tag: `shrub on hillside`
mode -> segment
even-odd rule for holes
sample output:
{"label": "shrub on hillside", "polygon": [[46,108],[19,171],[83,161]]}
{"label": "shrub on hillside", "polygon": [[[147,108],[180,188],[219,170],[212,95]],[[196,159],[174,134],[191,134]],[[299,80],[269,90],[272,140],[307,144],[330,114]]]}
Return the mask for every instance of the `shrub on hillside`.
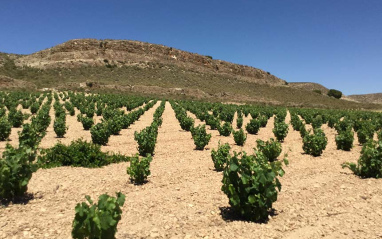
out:
{"label": "shrub on hillside", "polygon": [[332,89],[330,89],[327,94],[328,96],[333,97],[337,99],[340,99],[342,96],[342,92],[338,90]]}

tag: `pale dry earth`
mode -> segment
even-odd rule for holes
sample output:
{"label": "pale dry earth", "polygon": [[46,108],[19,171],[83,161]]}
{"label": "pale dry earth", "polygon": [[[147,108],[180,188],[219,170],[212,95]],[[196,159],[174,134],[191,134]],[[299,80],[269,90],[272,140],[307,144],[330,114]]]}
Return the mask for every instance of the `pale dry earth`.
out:
{"label": "pale dry earth", "polygon": [[[218,142],[228,142],[235,151],[244,150],[251,153],[256,145],[256,139],[268,139],[272,137],[273,117],[269,121],[267,127],[261,129],[258,135],[249,135],[244,148],[234,145],[233,136],[225,137],[219,135],[218,131],[207,130],[214,137],[204,151],[195,151],[191,133],[182,130],[169,103],[167,103],[163,116],[164,120],[159,132],[154,159],[151,165],[151,175],[147,184],[136,186],[130,183],[126,170],[129,163],[119,163],[96,169],[65,167],[38,170],[31,179],[28,191],[34,197],[24,204],[11,204],[6,207],[0,207],[0,238],[70,238],[75,205],[85,200],[84,196],[89,195],[94,199],[105,192],[112,196],[119,191],[127,195],[121,220],[118,226],[117,238],[317,238],[382,238],[382,181],[374,179],[361,179],[352,174],[349,170],[340,168],[341,163],[347,161],[354,162],[359,158],[361,147],[356,144],[351,152],[337,150],[334,139],[335,131],[324,125],[323,128],[328,137],[328,146],[321,157],[313,157],[303,154],[301,136],[289,127],[289,133],[283,144],[283,153],[287,153],[290,164],[285,168],[286,174],[281,179],[282,189],[274,206],[275,213],[267,223],[262,224],[242,221],[229,211],[228,199],[221,189],[222,173],[215,172],[210,155],[212,148],[217,148]],[[102,147],[103,151],[111,151],[129,155],[137,153],[134,131],[143,129],[151,123],[155,109],[159,106],[159,102],[127,130],[123,130],[119,136],[112,136],[108,146]],[[76,121],[76,117],[67,116],[68,132],[62,142],[66,143],[81,137],[90,141],[90,132],[82,130],[82,125]],[[48,134],[41,144],[47,148],[57,142],[51,125],[48,129]],[[17,129],[12,129],[11,143],[17,146]],[[3,151],[6,142],[0,142],[0,150]],[[243,125],[249,122],[247,117]],[[287,122],[291,119],[288,113]]]}

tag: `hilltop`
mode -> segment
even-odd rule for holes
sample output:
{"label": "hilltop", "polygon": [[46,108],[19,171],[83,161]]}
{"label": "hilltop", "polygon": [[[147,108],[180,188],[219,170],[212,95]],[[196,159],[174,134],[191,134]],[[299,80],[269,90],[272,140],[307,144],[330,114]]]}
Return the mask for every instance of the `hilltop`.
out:
{"label": "hilltop", "polygon": [[[0,54],[0,76],[6,77],[8,81],[12,79],[18,82],[24,81],[29,83],[20,85],[29,88],[47,88],[71,89],[84,88],[98,90],[108,90],[128,92],[140,94],[151,94],[169,97],[223,101],[248,102],[292,106],[322,107],[337,108],[377,108],[381,106],[371,104],[367,102],[359,103],[352,101],[333,99],[325,95],[328,89],[315,83],[290,83],[258,68],[236,64],[195,53],[187,52],[166,46],[135,41],[120,40],[75,39],[29,55]],[[322,94],[312,91],[317,89],[321,90]],[[0,87],[5,87],[0,81]]]}

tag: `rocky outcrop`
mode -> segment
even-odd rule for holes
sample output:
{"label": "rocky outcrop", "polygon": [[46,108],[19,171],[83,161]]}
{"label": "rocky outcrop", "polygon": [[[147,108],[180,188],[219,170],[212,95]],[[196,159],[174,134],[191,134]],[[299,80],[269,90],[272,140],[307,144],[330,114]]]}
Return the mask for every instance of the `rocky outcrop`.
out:
{"label": "rocky outcrop", "polygon": [[16,65],[21,66],[25,65],[37,68],[55,68],[64,67],[66,68],[86,66],[97,67],[97,66],[120,67],[127,65],[136,65],[142,67],[150,67],[154,64],[169,65],[175,65],[182,68],[187,71],[192,71],[202,73],[211,73],[226,76],[234,77],[240,80],[262,84],[277,85],[286,85],[285,81],[276,77],[267,72],[253,67],[235,64],[220,60],[215,60],[210,57],[184,51],[161,45],[146,43],[137,41],[119,40],[77,39],[79,40],[72,40],[48,49],[40,51],[30,55],[20,57],[15,61]]}

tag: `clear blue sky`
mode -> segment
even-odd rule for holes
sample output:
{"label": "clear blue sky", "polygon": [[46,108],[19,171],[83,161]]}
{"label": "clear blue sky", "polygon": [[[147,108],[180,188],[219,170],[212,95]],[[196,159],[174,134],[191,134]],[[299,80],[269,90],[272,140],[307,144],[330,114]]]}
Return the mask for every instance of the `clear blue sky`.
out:
{"label": "clear blue sky", "polygon": [[298,81],[302,82],[307,81],[320,83],[329,88],[339,89],[346,94],[371,93],[382,92],[382,0],[265,0],[259,1],[187,0],[161,0],[127,0],[123,1],[111,0],[67,0],[63,1],[45,0],[14,0],[10,1],[0,0],[0,52],[29,54],[75,38],[120,39],[128,39],[160,44],[196,53],[213,56],[213,58],[256,67],[262,69],[290,82]]}

